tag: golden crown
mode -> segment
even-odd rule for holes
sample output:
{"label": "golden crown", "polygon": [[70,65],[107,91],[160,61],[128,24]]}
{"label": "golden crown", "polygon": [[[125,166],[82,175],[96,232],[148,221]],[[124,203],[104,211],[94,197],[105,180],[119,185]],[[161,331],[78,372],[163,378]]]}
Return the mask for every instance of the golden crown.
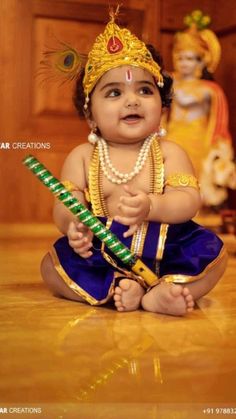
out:
{"label": "golden crown", "polygon": [[163,87],[164,84],[160,66],[154,60],[145,43],[140,40],[127,29],[121,29],[115,22],[115,14],[110,14],[110,21],[106,26],[104,32],[97,37],[93,46],[88,56],[88,60],[86,64],[83,85],[86,98],[88,99],[89,94],[103,74],[109,70],[124,65],[129,65],[142,68],[148,70],[155,78],[159,87]]}
{"label": "golden crown", "polygon": [[184,22],[188,27],[188,29],[182,32],[178,32],[175,36],[173,52],[175,61],[177,55],[179,51],[188,50],[192,50],[199,54],[206,66],[208,71],[214,72],[219,62],[221,54],[221,48],[218,40],[214,32],[207,28],[211,21],[210,17],[207,15],[203,15],[202,11],[198,10],[195,10],[190,14],[184,17]]}

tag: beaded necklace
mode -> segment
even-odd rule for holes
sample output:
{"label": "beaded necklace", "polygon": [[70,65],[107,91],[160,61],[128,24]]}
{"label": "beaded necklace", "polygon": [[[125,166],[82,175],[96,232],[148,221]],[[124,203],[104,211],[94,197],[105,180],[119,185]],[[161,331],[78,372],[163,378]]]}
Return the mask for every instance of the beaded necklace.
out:
{"label": "beaded necklace", "polygon": [[115,168],[110,160],[109,151],[107,143],[104,139],[100,137],[97,142],[98,146],[99,162],[100,160],[101,169],[106,178],[111,182],[117,184],[123,184],[128,182],[141,171],[147,159],[149,152],[151,146],[154,138],[158,135],[155,133],[148,136],[145,140],[139,152],[137,159],[133,168],[131,172],[127,173],[122,173]]}

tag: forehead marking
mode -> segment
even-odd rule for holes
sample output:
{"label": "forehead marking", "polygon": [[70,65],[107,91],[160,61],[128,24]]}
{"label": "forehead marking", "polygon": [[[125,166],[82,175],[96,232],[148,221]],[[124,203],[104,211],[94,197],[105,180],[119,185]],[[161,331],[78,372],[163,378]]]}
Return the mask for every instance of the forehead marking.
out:
{"label": "forehead marking", "polygon": [[127,69],[125,75],[126,81],[127,83],[131,83],[132,81],[132,71],[129,69]]}

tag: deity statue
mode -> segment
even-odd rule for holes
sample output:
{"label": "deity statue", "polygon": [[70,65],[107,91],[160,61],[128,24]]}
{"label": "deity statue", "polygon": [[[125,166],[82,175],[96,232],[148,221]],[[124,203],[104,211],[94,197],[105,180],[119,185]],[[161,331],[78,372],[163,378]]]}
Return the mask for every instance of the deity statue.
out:
{"label": "deity statue", "polygon": [[210,17],[203,14],[200,10],[196,10],[185,17],[184,21],[188,28],[184,31],[176,33],[173,46],[174,82],[174,93],[173,100],[169,114],[165,114],[162,121],[167,131],[166,138],[180,144],[187,152],[192,161],[197,176],[200,182],[203,202],[206,207],[220,207],[228,198],[228,188],[236,189],[236,170],[233,158],[232,140],[228,126],[228,104],[223,90],[213,79],[213,74],[219,62],[221,55],[221,48],[215,33],[207,28],[210,23]]}

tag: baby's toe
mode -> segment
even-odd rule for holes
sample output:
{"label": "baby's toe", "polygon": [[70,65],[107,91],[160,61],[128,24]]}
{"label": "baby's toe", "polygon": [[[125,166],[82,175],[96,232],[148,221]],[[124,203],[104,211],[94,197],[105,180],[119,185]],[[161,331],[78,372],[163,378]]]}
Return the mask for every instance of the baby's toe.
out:
{"label": "baby's toe", "polygon": [[121,301],[121,295],[119,294],[114,294],[114,297],[113,297],[115,301]]}
{"label": "baby's toe", "polygon": [[118,286],[116,287],[115,288],[115,295],[119,295],[117,294],[121,295],[122,293],[122,291],[120,287]]}
{"label": "baby's toe", "polygon": [[119,300],[115,300],[115,305],[117,308],[122,306],[122,302]]}
{"label": "baby's toe", "polygon": [[126,291],[130,288],[131,284],[131,281],[128,279],[122,279],[119,283],[120,292],[125,291]]}
{"label": "baby's toe", "polygon": [[191,296],[189,289],[186,287],[185,286],[182,290],[183,295],[184,297],[188,297],[190,295]]}
{"label": "baby's toe", "polygon": [[174,296],[172,297],[177,297],[182,294],[182,287],[179,285],[171,284],[170,287],[170,295]]}
{"label": "baby's toe", "polygon": [[124,307],[121,302],[115,302],[115,304],[117,311],[124,311]]}

